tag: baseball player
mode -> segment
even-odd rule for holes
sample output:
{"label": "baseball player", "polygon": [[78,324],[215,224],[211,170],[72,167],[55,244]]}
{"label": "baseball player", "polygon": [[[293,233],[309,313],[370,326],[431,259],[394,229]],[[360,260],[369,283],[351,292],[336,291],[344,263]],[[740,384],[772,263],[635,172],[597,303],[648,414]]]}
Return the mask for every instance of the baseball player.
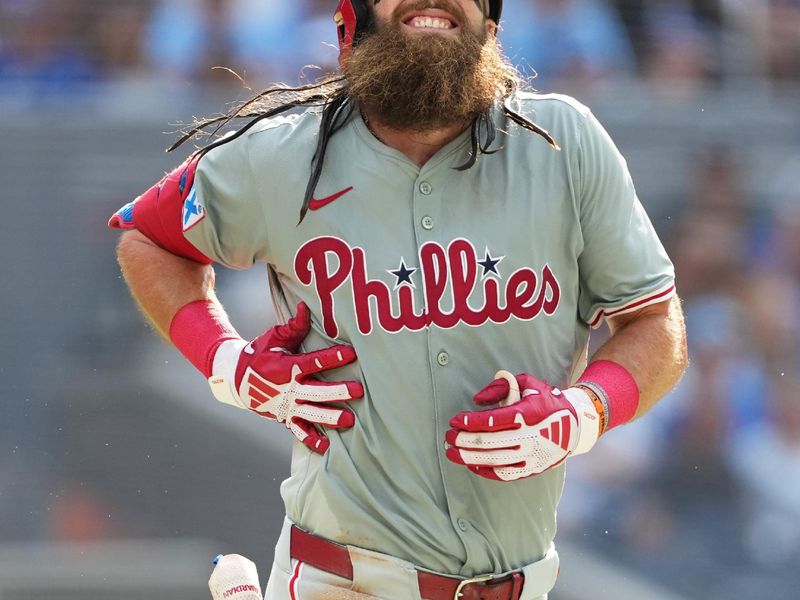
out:
{"label": "baseball player", "polygon": [[[207,146],[112,218],[110,225],[124,230],[117,253],[130,290],[154,325],[205,375],[217,400],[285,424],[294,439],[291,473],[280,488],[287,513],[266,592],[268,600],[332,598],[532,600],[546,597],[557,577],[556,510],[564,481],[566,458],[589,452],[599,437],[645,413],[678,380],[685,366],[685,339],[672,266],[636,196],[624,159],[589,109],[569,97],[525,92],[495,41],[501,0],[341,0],[336,10],[342,73],[282,96],[280,90],[263,93],[230,116],[249,118],[241,128]],[[280,324],[250,342],[239,336],[215,296],[213,262],[237,270],[265,264]],[[606,320],[613,335],[587,360],[589,331]]]}

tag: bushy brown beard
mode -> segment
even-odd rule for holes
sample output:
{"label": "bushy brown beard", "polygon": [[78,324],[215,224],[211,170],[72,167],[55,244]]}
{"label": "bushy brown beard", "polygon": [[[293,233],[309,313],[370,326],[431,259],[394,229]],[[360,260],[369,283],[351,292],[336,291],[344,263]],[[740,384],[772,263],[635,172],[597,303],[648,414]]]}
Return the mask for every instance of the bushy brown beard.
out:
{"label": "bushy brown beard", "polygon": [[403,31],[403,25],[398,21],[381,27],[361,40],[352,51],[345,69],[350,97],[384,126],[401,131],[420,131],[470,123],[496,100],[506,95],[510,82],[518,82],[518,72],[508,63],[494,35],[479,36],[465,25],[457,37],[433,34],[408,34]]}

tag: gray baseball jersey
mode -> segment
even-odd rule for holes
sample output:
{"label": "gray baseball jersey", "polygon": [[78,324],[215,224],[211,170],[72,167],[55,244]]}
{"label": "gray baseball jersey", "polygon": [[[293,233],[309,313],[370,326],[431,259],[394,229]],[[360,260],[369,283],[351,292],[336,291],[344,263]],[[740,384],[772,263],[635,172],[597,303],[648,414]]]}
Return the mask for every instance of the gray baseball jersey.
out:
{"label": "gray baseball jersey", "polygon": [[305,352],[336,343],[352,344],[359,358],[355,364],[325,374],[330,381],[356,379],[364,382],[365,398],[349,404],[357,417],[353,429],[326,431],[332,444],[325,456],[313,453],[295,441],[290,475],[280,488],[290,520],[323,537],[393,555],[432,570],[466,576],[507,571],[541,559],[553,541],[565,470],[563,465],[532,478],[502,483],[482,478],[446,460],[444,441],[449,419],[459,411],[475,409],[471,396],[491,381],[497,369],[529,373],[558,385],[568,385],[584,367],[590,327],[609,316],[668,299],[673,293],[673,267],[638,200],[624,160],[591,112],[573,99],[558,95],[520,94],[515,108],[551,132],[563,150],[555,151],[541,138],[495,115],[503,150],[482,157],[472,169],[456,171],[470,153],[469,132],[460,135],[419,168],[401,153],[380,143],[369,131],[356,111],[331,140],[311,210],[299,226],[298,219],[319,129],[318,111],[270,120],[202,157],[195,181],[196,205],[184,221],[186,238],[209,257],[228,267],[244,269],[258,262],[268,264],[275,306],[284,317],[301,299],[311,307],[314,328],[304,345]]}

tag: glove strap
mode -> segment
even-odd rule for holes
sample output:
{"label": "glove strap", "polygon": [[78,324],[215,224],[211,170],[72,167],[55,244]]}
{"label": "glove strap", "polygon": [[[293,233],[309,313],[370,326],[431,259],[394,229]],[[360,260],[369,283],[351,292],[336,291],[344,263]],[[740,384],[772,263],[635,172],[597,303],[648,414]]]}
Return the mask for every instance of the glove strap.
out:
{"label": "glove strap", "polygon": [[224,403],[240,408],[247,408],[241,401],[238,392],[235,387],[235,378],[236,370],[241,353],[248,344],[244,339],[230,339],[222,342],[217,349],[214,355],[212,370],[212,375],[208,379],[211,390],[216,399]]}
{"label": "glove strap", "polygon": [[593,403],[598,413],[599,419],[599,436],[602,436],[606,431],[608,423],[608,415],[609,411],[608,406],[608,401],[602,390],[593,385],[584,382],[576,384],[576,387],[586,392]]}
{"label": "glove strap", "polygon": [[578,436],[575,445],[569,454],[574,455],[586,453],[592,448],[599,437],[600,432],[598,425],[600,418],[594,403],[586,391],[577,387],[572,387],[562,391],[566,398],[574,407],[577,415],[578,427]]}

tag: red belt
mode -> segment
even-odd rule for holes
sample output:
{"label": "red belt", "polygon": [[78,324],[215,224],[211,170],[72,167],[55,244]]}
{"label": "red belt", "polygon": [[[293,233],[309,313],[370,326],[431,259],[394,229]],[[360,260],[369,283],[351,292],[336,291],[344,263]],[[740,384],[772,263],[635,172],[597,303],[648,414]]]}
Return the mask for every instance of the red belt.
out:
{"label": "red belt", "polygon": [[[418,582],[421,597],[425,600],[518,600],[521,594],[524,578],[520,571],[495,578],[490,576],[468,579],[461,579],[418,570]],[[292,525],[290,543],[290,553],[291,557],[324,571],[352,580],[353,576],[353,567],[349,552],[346,546],[315,536]]]}

